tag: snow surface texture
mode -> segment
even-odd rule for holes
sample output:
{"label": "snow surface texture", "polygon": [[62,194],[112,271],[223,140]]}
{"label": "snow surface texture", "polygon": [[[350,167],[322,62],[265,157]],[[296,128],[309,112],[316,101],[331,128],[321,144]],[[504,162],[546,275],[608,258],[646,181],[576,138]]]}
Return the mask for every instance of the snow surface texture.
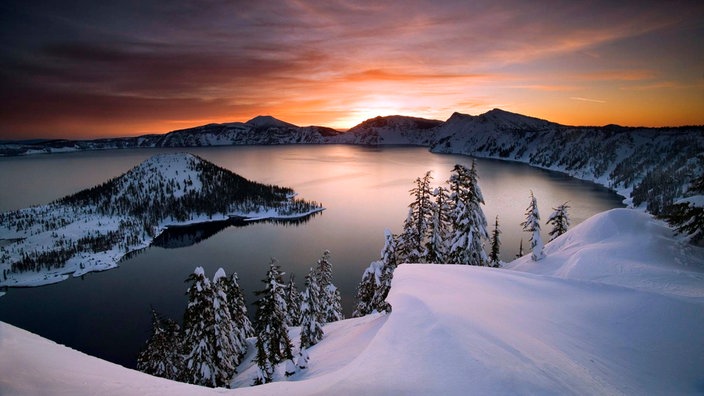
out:
{"label": "snow surface texture", "polygon": [[[113,395],[146,394],[193,395],[227,393],[249,395],[357,394],[452,395],[481,394],[654,394],[702,394],[704,385],[704,250],[679,244],[665,225],[640,211],[617,209],[596,215],[545,246],[546,258],[536,263],[526,256],[507,265],[514,270],[448,265],[401,265],[396,271],[389,299],[394,311],[387,315],[373,315],[327,324],[323,341],[309,349],[310,366],[285,380],[280,366],[274,383],[248,388],[256,372],[251,355],[245,359],[233,384],[246,387],[235,390],[201,388],[148,376],[77,352],[6,324],[0,324],[0,395]],[[291,328],[292,339],[297,339],[298,328]]]}

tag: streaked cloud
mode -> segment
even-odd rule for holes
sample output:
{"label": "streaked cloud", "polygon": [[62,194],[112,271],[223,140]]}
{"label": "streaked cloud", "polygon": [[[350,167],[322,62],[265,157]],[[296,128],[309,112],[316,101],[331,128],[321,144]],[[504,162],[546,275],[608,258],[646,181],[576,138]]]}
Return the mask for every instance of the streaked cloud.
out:
{"label": "streaked cloud", "polygon": [[607,102],[603,100],[589,98],[579,97],[570,97],[571,101],[572,100],[587,102],[594,103],[598,103],[602,104]]}
{"label": "streaked cloud", "polygon": [[[609,106],[632,105],[643,110],[643,120],[635,123],[704,123],[704,115],[681,103],[687,101],[704,106],[701,90],[704,5],[692,0],[673,3],[522,1],[310,1],[300,0],[253,2],[235,1],[103,2],[80,0],[68,6],[61,3],[7,2],[0,5],[0,29],[2,48],[0,59],[0,137],[133,135],[213,122],[242,120],[265,113],[302,125],[323,124],[346,129],[368,117],[392,112],[432,118],[446,119],[454,111],[478,113],[498,106],[565,123],[599,122],[606,113],[568,107],[589,98],[608,98]],[[612,123],[628,123],[637,118],[615,110]],[[659,113],[657,121],[648,121],[653,110]],[[565,93],[578,100],[564,101]]]}

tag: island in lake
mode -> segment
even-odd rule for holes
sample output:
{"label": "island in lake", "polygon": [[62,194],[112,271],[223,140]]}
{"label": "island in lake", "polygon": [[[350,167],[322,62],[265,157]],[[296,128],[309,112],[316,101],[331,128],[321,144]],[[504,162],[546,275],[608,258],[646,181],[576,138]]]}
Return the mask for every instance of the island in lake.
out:
{"label": "island in lake", "polygon": [[289,188],[253,182],[191,154],[178,153],[153,156],[119,177],[48,204],[0,214],[0,286],[36,286],[53,283],[67,279],[69,275],[80,276],[90,272],[115,268],[122,257],[131,252],[147,247],[170,226],[185,225],[229,220],[235,218],[247,221],[269,219],[299,219],[324,210],[321,204],[295,198],[295,192]]}

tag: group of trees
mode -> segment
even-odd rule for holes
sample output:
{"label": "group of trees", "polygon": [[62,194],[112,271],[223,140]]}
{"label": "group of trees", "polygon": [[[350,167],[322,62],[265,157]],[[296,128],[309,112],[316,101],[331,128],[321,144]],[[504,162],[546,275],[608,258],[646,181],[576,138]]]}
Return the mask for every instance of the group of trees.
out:
{"label": "group of trees", "polygon": [[[156,156],[138,165],[126,173],[96,186],[62,198],[50,204],[0,214],[0,223],[23,236],[31,236],[50,231],[54,244],[24,250],[22,241],[0,252],[4,261],[11,262],[11,272],[41,271],[63,268],[70,259],[80,253],[97,253],[116,249],[126,252],[133,250],[155,236],[166,224],[183,222],[208,216],[256,212],[274,208],[281,216],[299,215],[320,210],[320,203],[294,198],[294,191],[290,188],[253,182],[196,156],[181,154]],[[72,224],[77,224],[82,233],[63,231]],[[99,229],[94,231],[96,222]],[[100,221],[107,226],[101,227]]]}
{"label": "group of trees", "polygon": [[[265,288],[257,292],[256,311],[254,324],[249,320],[243,292],[237,282],[237,276],[234,272],[229,278],[222,269],[217,270],[211,282],[206,276],[202,267],[197,267],[189,277],[188,302],[181,327],[175,321],[164,318],[153,311],[153,328],[152,335],[139,355],[136,368],[150,374],[189,383],[213,387],[228,387],[248,350],[247,338],[256,337],[254,344],[256,349],[254,360],[259,369],[255,384],[272,382],[277,365],[286,362],[285,375],[290,375],[308,366],[309,357],[307,349],[321,340],[325,323],[343,319],[340,293],[332,283],[332,268],[329,251],[325,251],[316,266],[312,268],[306,278],[305,290],[301,293],[297,290],[292,274],[288,283],[284,283],[282,270],[274,258],[263,280]],[[294,364],[293,345],[288,333],[289,326],[301,326],[298,358]]]}
{"label": "group of trees", "polygon": [[410,193],[413,198],[401,234],[394,237],[396,260],[402,262],[425,263],[423,262],[466,264],[483,266],[489,264],[488,257],[483,249],[483,240],[488,239],[487,222],[481,207],[485,202],[478,184],[478,178],[475,161],[470,168],[458,164],[453,167],[447,186],[431,187],[432,176],[429,171],[421,178],[416,179]]}
{"label": "group of trees", "polygon": [[704,175],[700,175],[691,184],[688,189],[688,194],[690,197],[677,202],[669,206],[662,216],[667,222],[675,228],[675,232],[681,234],[685,234],[687,239],[695,244],[702,244],[704,241]]}
{"label": "group of trees", "polygon": [[228,386],[232,376],[247,351],[247,338],[254,335],[253,327],[248,317],[243,293],[237,282],[237,273],[227,277],[222,268],[215,273],[212,282],[206,277],[202,267],[198,267],[186,280],[190,283],[187,306],[183,319],[183,328],[174,321],[160,316],[153,310],[153,324],[152,335],[138,357],[137,368],[149,374],[184,382],[214,387]]}
{"label": "group of trees", "polygon": [[[386,300],[390,287],[394,269],[401,263],[445,263],[497,267],[501,267],[499,216],[495,217],[494,228],[490,236],[487,230],[487,222],[481,206],[484,200],[478,181],[476,163],[474,160],[470,168],[458,164],[453,167],[447,186],[431,187],[432,176],[429,172],[414,181],[414,186],[409,192],[413,198],[401,234],[393,235],[389,230],[385,230],[385,242],[380,259],[373,262],[364,272],[357,291],[354,317],[363,316],[373,312],[390,312],[392,308]],[[531,190],[529,206],[526,210],[526,219],[521,225],[524,231],[531,233],[530,240],[533,260],[541,260],[544,256],[537,199]],[[569,226],[568,205],[565,203],[556,207],[546,223],[552,225],[551,240],[566,232]],[[491,242],[488,256],[484,249],[485,240]]]}

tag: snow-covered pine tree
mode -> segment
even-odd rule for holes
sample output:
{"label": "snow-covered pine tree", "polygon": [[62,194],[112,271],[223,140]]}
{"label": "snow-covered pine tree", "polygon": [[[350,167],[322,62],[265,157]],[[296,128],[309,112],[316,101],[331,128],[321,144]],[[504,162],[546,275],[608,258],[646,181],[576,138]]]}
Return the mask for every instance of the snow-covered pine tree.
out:
{"label": "snow-covered pine tree", "polygon": [[427,240],[429,236],[432,225],[433,209],[433,196],[430,184],[432,180],[431,172],[429,171],[421,178],[417,178],[414,182],[415,186],[409,191],[412,197],[412,201],[409,205],[409,211],[408,216],[405,222],[403,231],[399,237],[398,248],[398,253],[403,262],[418,263],[422,263],[427,261]]}
{"label": "snow-covered pine tree", "polygon": [[383,262],[380,260],[371,263],[369,267],[365,269],[361,280],[357,289],[355,310],[353,312],[353,317],[361,317],[369,314],[374,311],[372,304],[375,299],[375,295],[381,283],[380,279],[383,266]]}
{"label": "snow-covered pine tree", "polygon": [[473,159],[472,167],[468,169],[462,165],[456,164],[448,181],[450,188],[453,204],[452,222],[453,228],[449,256],[449,263],[476,265],[482,266],[487,264],[488,259],[483,247],[483,241],[488,239],[487,222],[480,205],[484,204],[484,199],[478,184],[478,175],[476,169],[476,163]]}
{"label": "snow-covered pine tree", "polygon": [[451,220],[450,216],[451,210],[451,204],[449,192],[446,188],[439,186],[434,190],[433,194],[435,201],[432,207],[432,218],[430,234],[426,245],[427,259],[427,263],[446,263],[448,252],[448,242],[451,236]]}
{"label": "snow-covered pine tree", "polygon": [[180,353],[181,348],[180,335],[180,329],[177,323],[170,319],[165,318],[160,315],[152,307],[152,335],[144,347],[140,352],[137,359],[137,369],[148,374],[168,379],[177,380],[181,374],[183,366],[182,357]]}
{"label": "snow-covered pine tree", "polygon": [[674,228],[677,234],[685,234],[688,241],[694,244],[702,244],[704,241],[704,175],[701,175],[692,181],[687,193],[688,197],[680,200],[667,207],[662,217]]}
{"label": "snow-covered pine tree", "polygon": [[301,295],[297,288],[295,284],[295,276],[292,272],[289,278],[289,281],[286,286],[285,292],[285,296],[287,308],[287,312],[286,321],[288,326],[299,326],[300,324],[301,310],[300,312],[301,299]]}
{"label": "snow-covered pine tree", "polygon": [[371,263],[364,273],[357,292],[357,303],[352,316],[359,317],[375,312],[391,312],[392,308],[389,302],[385,301],[390,289],[394,271],[397,266],[396,245],[395,239],[392,233],[387,228],[385,231],[385,244],[381,252],[381,259]]}
{"label": "snow-covered pine tree", "polygon": [[526,220],[520,224],[522,225],[524,231],[531,233],[530,241],[532,250],[531,257],[533,261],[541,260],[544,256],[542,238],[540,234],[540,217],[537,204],[537,200],[531,189],[530,194],[530,203],[526,210]]}
{"label": "snow-covered pine tree", "polygon": [[321,258],[318,262],[316,273],[318,284],[320,288],[320,322],[324,324],[344,319],[342,312],[341,297],[338,289],[332,282],[332,264],[330,259],[331,251],[325,250]]}
{"label": "snow-covered pine tree", "polygon": [[331,253],[329,250],[325,250],[322,255],[320,259],[317,261],[317,265],[315,270],[315,274],[317,278],[318,285],[320,286],[321,290],[327,285],[332,283],[332,264],[330,259]]}
{"label": "snow-covered pine tree", "polygon": [[499,255],[500,253],[500,244],[501,246],[500,238],[499,219],[498,214],[495,219],[495,226],[491,236],[491,251],[489,255],[489,260],[490,266],[497,268],[501,266],[501,263]]}
{"label": "snow-covered pine tree", "polygon": [[301,296],[301,318],[300,341],[300,350],[296,365],[300,368],[307,368],[309,359],[307,349],[322,339],[323,335],[322,323],[319,320],[321,307],[319,299],[320,291],[315,270],[311,268],[310,272],[306,277],[306,287]]}
{"label": "snow-covered pine tree", "polygon": [[235,323],[235,327],[240,341],[245,347],[242,351],[243,356],[246,352],[246,338],[253,337],[255,334],[253,326],[248,316],[248,312],[243,292],[238,283],[238,276],[236,272],[229,277],[229,283],[227,289],[227,294],[230,313],[232,318]]}
{"label": "snow-covered pine tree", "polygon": [[297,359],[296,364],[299,369],[304,369],[308,368],[308,365],[310,358],[306,347],[301,346],[299,352],[298,358]]}
{"label": "snow-covered pine tree", "polygon": [[566,232],[570,225],[570,220],[568,214],[568,210],[570,207],[567,202],[566,202],[556,207],[558,208],[553,208],[553,213],[550,215],[546,224],[553,224],[553,229],[549,233],[550,237],[551,235],[550,242]]}
{"label": "snow-covered pine tree", "polygon": [[325,318],[325,323],[329,323],[337,321],[344,319],[342,308],[341,295],[339,289],[333,284],[328,284],[323,292],[326,302],[322,312]]}
{"label": "snow-covered pine tree", "polygon": [[212,283],[212,302],[214,313],[213,335],[215,356],[214,359],[214,370],[215,386],[220,387],[229,387],[229,383],[236,371],[236,367],[240,363],[239,354],[241,347],[240,345],[236,345],[239,341],[236,335],[235,323],[232,319],[227,298],[227,290],[229,283],[225,271],[220,267],[214,275]]}
{"label": "snow-covered pine tree", "polygon": [[189,383],[213,387],[218,386],[215,375],[216,371],[214,330],[215,316],[213,305],[213,293],[211,285],[205,275],[202,267],[197,267],[194,272],[185,280],[192,283],[187,292],[188,298],[188,304],[184,315],[183,328],[184,368],[180,381]]}
{"label": "snow-covered pine tree", "polygon": [[265,284],[265,288],[255,293],[260,297],[256,304],[257,308],[255,323],[255,330],[257,334],[255,361],[261,373],[255,384],[272,382],[275,365],[292,358],[292,347],[286,324],[285,286],[283,284],[282,274],[276,260],[272,259],[266,274],[266,278],[262,280]]}
{"label": "snow-covered pine tree", "polygon": [[404,222],[402,231],[397,238],[397,253],[400,261],[407,263],[416,263],[420,262],[421,252],[413,242],[416,238],[415,234],[416,228],[414,224],[413,210],[409,208],[407,217]]}

